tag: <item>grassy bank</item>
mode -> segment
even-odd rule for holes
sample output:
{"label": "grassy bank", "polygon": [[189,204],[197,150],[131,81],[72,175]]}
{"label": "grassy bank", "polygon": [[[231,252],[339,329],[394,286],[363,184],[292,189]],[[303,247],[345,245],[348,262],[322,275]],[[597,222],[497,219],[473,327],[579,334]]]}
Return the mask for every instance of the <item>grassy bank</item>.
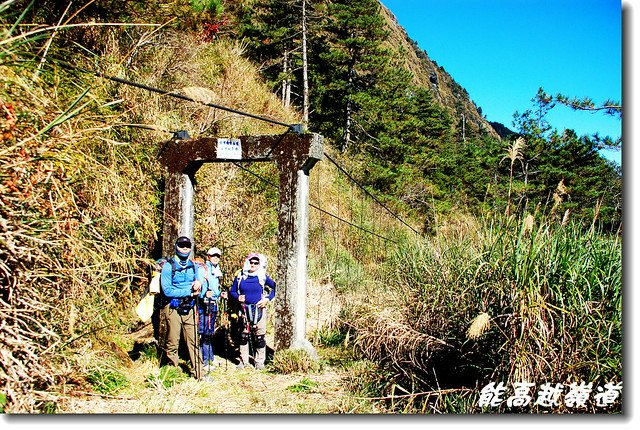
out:
{"label": "grassy bank", "polygon": [[[318,294],[309,300],[309,337],[323,352],[320,368],[264,373],[255,380],[241,372],[225,387],[226,373],[219,372],[220,386],[207,387],[158,368],[157,357],[147,350],[135,363],[128,357],[134,346],[130,336],[139,325],[132,310],[148,285],[147,273],[161,230],[162,173],[156,159],[159,148],[176,130],[187,130],[192,137],[281,133],[281,128],[97,78],[78,69],[97,66],[107,74],[292,123],[300,114],[284,107],[261,80],[257,67],[243,56],[243,44],[221,39],[204,42],[195,35],[158,25],[78,26],[73,34],[51,28],[34,34],[17,13],[9,22],[3,15],[0,58],[0,339],[0,407],[3,412],[101,412],[97,404],[84,403],[85,410],[63,402],[83,396],[100,398],[105,412],[115,412],[127,402],[134,412],[185,412],[178,402],[189,398],[188,412],[240,412],[233,402],[260,406],[260,412],[342,413],[394,412],[477,413],[479,390],[490,383],[593,383],[593,396],[604,383],[622,381],[622,263],[620,238],[577,225],[551,222],[543,216],[475,218],[457,214],[433,224],[434,237],[420,237],[392,217],[324,160],[312,169],[310,181],[309,289]],[[258,249],[269,256],[270,269],[276,268],[276,192],[271,185],[233,165],[204,166],[197,175],[195,238],[201,252],[216,244],[225,251],[224,270],[230,276],[248,252]],[[264,384],[278,381],[280,403],[259,393]],[[250,168],[271,182],[277,180],[273,166],[266,164]],[[620,412],[620,400],[607,408],[587,407],[578,411]],[[561,405],[547,409],[534,407],[515,410],[564,412],[572,410]],[[210,406],[216,394],[220,403],[231,398],[229,407]],[[339,393],[337,402],[320,403],[318,399]],[[493,411],[513,412],[503,405]],[[348,168],[350,159],[336,158]],[[69,67],[71,57],[79,67]]]}
{"label": "grassy bank", "polygon": [[[530,382],[537,388],[544,383],[593,383],[593,393],[608,383],[622,381],[622,275],[620,238],[583,230],[582,226],[553,224],[527,217],[520,219],[499,217],[474,220],[450,226],[433,240],[406,243],[394,250],[384,265],[384,281],[381,285],[382,294],[370,297],[369,303],[361,309],[354,308],[351,320],[358,333],[356,342],[367,355],[398,375],[391,383],[399,385],[407,392],[427,392],[445,389],[480,389],[488,384]],[[440,411],[463,412],[479,411],[462,395]],[[439,402],[432,397],[411,399],[418,411],[425,408],[424,402]],[[562,404],[554,408],[530,407],[529,411],[567,411]],[[592,396],[587,411],[605,411],[596,407]],[[620,411],[619,400],[606,411]]]}

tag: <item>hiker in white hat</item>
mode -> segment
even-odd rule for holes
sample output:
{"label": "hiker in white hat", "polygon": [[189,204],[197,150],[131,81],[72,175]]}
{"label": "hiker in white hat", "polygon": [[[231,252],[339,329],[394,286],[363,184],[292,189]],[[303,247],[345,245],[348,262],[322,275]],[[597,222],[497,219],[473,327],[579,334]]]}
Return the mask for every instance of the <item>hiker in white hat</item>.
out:
{"label": "hiker in white hat", "polygon": [[237,272],[230,290],[229,295],[240,303],[241,309],[241,318],[243,322],[243,330],[239,340],[240,362],[236,367],[241,368],[250,367],[250,353],[253,349],[255,354],[253,358],[255,369],[263,369],[265,365],[266,353],[266,344],[267,306],[275,297],[276,286],[274,280],[266,274],[266,255],[255,253],[250,253],[245,260],[243,269]]}
{"label": "hiker in white hat", "polygon": [[207,373],[217,365],[214,354],[213,347],[213,340],[215,329],[216,316],[218,308],[218,301],[220,297],[227,298],[227,293],[221,291],[221,280],[223,276],[220,266],[220,259],[223,251],[216,247],[212,247],[207,252],[207,260],[205,263],[206,271],[205,282],[200,297],[198,309],[199,313],[199,326],[200,342],[203,360],[204,369]]}

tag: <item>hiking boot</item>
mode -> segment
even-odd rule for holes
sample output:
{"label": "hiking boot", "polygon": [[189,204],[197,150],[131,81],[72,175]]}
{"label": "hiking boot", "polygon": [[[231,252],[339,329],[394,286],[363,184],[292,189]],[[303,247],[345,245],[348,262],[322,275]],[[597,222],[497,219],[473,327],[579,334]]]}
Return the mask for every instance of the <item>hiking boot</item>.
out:
{"label": "hiking boot", "polygon": [[266,349],[267,348],[263,347],[261,348],[257,348],[256,352],[255,361],[255,368],[259,370],[264,368],[264,365],[266,357]]}

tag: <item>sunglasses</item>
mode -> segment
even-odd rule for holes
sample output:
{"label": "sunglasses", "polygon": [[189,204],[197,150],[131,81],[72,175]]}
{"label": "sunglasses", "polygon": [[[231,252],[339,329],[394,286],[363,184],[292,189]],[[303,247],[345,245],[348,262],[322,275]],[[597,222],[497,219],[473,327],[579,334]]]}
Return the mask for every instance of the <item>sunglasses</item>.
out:
{"label": "sunglasses", "polygon": [[252,265],[258,265],[259,263],[259,261],[250,261],[249,263]]}
{"label": "sunglasses", "polygon": [[213,257],[220,258],[220,254],[209,254],[209,257]]}
{"label": "sunglasses", "polygon": [[180,242],[182,243],[177,243],[177,246],[181,248],[191,248],[191,244],[187,242]]}

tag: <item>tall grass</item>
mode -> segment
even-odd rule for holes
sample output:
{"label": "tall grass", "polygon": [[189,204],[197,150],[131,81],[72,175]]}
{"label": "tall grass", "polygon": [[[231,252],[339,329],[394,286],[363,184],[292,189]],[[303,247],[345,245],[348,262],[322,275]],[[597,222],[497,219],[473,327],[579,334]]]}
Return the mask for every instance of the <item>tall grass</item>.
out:
{"label": "tall grass", "polygon": [[[583,381],[601,385],[622,379],[622,294],[621,245],[618,238],[583,230],[582,226],[550,224],[543,221],[535,223],[532,216],[519,220],[509,216],[484,219],[456,227],[430,241],[408,242],[397,248],[385,265],[386,289],[383,294],[384,299],[375,301],[378,315],[391,315],[385,324],[372,324],[374,312],[361,312],[368,317],[355,318],[361,350],[399,372],[399,383],[410,384],[417,392],[458,387],[478,388],[492,382],[570,383]],[[402,346],[410,345],[413,353],[393,354],[398,347],[393,340],[398,324],[404,324]],[[475,319],[474,335],[469,335]]]}
{"label": "tall grass", "polygon": [[[46,62],[34,58],[45,40],[18,36],[4,29],[2,35],[4,60],[0,68],[0,105],[15,114],[15,118],[0,140],[0,183],[2,202],[0,210],[1,304],[3,342],[2,367],[3,390],[8,394],[8,412],[40,410],[51,401],[52,393],[44,394],[48,388],[64,382],[74,372],[66,366],[63,350],[83,344],[90,334],[102,336],[133,318],[129,310],[135,297],[132,290],[142,282],[148,247],[157,230],[158,218],[154,211],[159,200],[152,176],[158,171],[150,163],[150,158],[139,147],[120,143],[110,124],[121,121],[122,113],[101,84],[71,74],[56,63],[64,51],[54,44],[48,47]],[[11,30],[19,35],[22,27],[18,26]]]}
{"label": "tall grass", "polygon": [[[198,105],[179,102],[162,96],[104,81],[69,67],[71,58],[75,67],[98,68],[104,72],[169,90],[213,94],[216,103],[292,121],[293,113],[285,111],[260,81],[254,66],[242,58],[242,45],[219,41],[203,44],[193,36],[147,27],[94,27],[89,23],[81,35],[82,23],[73,22],[74,32],[59,31],[54,39],[47,30],[28,37],[33,23],[22,22],[23,14],[1,14],[0,91],[0,296],[1,374],[4,412],[41,412],[57,399],[55,392],[69,380],[83,379],[82,371],[69,351],[124,334],[136,321],[132,309],[146,287],[147,266],[161,230],[161,169],[155,158],[160,145],[172,136],[167,132],[185,129],[194,137],[219,133],[226,135],[277,133],[282,130]],[[200,233],[205,244],[215,239]],[[92,45],[77,49],[80,43],[91,41]]]}

